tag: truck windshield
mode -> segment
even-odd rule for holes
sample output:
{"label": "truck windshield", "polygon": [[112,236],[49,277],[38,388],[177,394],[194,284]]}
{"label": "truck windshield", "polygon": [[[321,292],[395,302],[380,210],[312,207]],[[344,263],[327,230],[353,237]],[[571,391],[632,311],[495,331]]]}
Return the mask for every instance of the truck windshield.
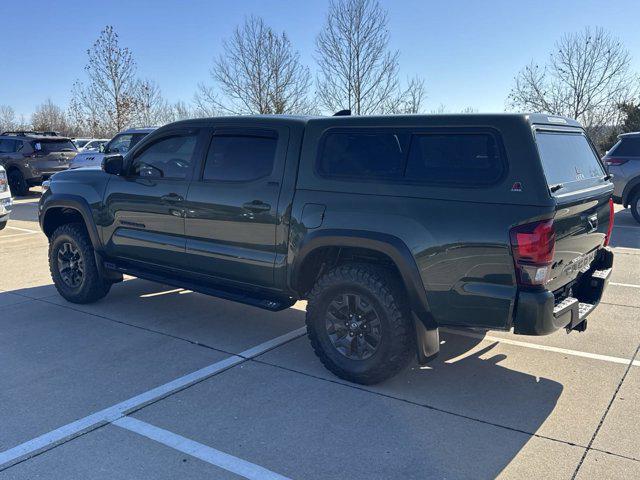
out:
{"label": "truck windshield", "polygon": [[553,192],[564,193],[582,188],[605,175],[603,167],[584,134],[577,133],[537,131],[536,139],[545,175],[549,186]]}

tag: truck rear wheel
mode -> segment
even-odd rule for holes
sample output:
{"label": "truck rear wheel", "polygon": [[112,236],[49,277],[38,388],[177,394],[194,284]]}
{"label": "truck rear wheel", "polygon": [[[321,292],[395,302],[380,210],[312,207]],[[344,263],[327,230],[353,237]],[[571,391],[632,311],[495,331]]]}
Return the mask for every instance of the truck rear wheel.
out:
{"label": "truck rear wheel", "polygon": [[103,298],[110,290],[112,283],[102,277],[98,270],[92,244],[84,226],[78,223],[73,223],[60,226],[53,233],[50,239],[49,252],[49,265],[53,281],[60,295],[70,302],[82,304],[91,303]]}
{"label": "truck rear wheel", "polygon": [[382,269],[365,264],[346,264],[333,269],[318,280],[309,297],[306,318],[308,334],[313,349],[326,368],[339,377],[352,382],[363,384],[375,384],[393,376],[408,364],[414,351],[414,340],[409,312],[403,306],[402,295],[393,276]]}

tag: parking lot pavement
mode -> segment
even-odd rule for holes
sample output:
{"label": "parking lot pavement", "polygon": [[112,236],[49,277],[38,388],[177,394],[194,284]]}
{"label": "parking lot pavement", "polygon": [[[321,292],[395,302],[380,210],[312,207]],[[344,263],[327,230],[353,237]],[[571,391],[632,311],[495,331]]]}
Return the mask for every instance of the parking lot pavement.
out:
{"label": "parking lot pavement", "polygon": [[581,466],[580,470],[575,479],[579,480],[606,479],[631,479],[638,478],[638,468],[634,461],[627,458],[604,454],[594,450],[590,450]]}
{"label": "parking lot pavement", "polygon": [[503,332],[442,330],[440,356],[425,368],[415,365],[381,385],[365,387],[338,380],[322,367],[303,336],[304,304],[276,314],[133,278],[115,286],[107,298],[93,305],[71,305],[59,297],[51,284],[47,263],[47,242],[36,224],[37,195],[16,202],[15,216],[0,234],[0,379],[0,479],[68,478],[254,478],[259,479],[368,478],[640,478],[640,469],[640,267],[640,226],[629,219],[629,212],[618,209],[612,243],[616,254],[614,274],[601,306],[590,317],[587,332],[567,334],[563,332],[544,337],[525,337]]}
{"label": "parking lot pavement", "polygon": [[640,457],[640,369],[636,368],[630,372],[621,387],[619,393],[613,402],[600,431],[594,442],[594,447],[603,450],[615,453],[619,455],[638,459]]}
{"label": "parking lot pavement", "polygon": [[157,480],[192,479],[238,479],[239,477],[222,469],[184,455],[173,449],[151,441],[115,426],[108,425],[47,452],[0,473],[2,480],[45,478],[49,480],[89,479],[96,480],[133,479]]}
{"label": "parking lot pavement", "polygon": [[[365,389],[348,386],[332,381],[320,381],[316,378],[269,365],[253,362],[215,377],[165,401],[134,414],[136,418],[243,457],[292,478],[344,478],[347,472],[349,478],[409,478],[422,479],[431,477],[470,478],[492,478],[511,463],[517,453],[531,438],[526,434],[467,419],[382,395],[371,394]],[[552,442],[554,464],[550,468],[551,476],[569,476],[583,449],[538,438],[532,448],[550,451]],[[265,410],[262,398],[269,399],[269,409]],[[457,461],[464,456],[474,460],[466,462]]]}
{"label": "parking lot pavement", "polygon": [[0,450],[4,450],[146,390],[224,358],[223,353],[197,347],[186,342],[138,330],[121,328],[113,323],[41,302],[32,305],[18,304],[4,309],[0,325],[0,376],[3,380],[0,402],[2,406],[3,427],[0,433]]}

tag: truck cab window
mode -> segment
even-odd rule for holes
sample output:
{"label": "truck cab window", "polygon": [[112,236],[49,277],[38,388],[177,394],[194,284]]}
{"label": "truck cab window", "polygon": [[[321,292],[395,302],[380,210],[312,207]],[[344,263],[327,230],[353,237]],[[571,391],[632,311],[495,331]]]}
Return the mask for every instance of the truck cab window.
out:
{"label": "truck cab window", "polygon": [[187,135],[166,137],[148,146],[140,153],[136,155],[131,165],[130,172],[130,176],[180,179],[185,179],[191,169],[193,154],[197,139],[197,134]]}
{"label": "truck cab window", "polygon": [[210,145],[205,164],[203,175],[203,181],[233,181],[237,182],[250,181],[265,177],[272,173],[277,143],[277,137],[271,136],[215,135]]}

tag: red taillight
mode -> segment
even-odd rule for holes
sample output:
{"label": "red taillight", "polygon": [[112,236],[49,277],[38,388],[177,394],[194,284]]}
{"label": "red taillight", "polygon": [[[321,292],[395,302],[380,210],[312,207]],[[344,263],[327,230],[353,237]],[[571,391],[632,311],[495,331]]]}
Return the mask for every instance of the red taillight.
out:
{"label": "red taillight", "polygon": [[550,266],[553,261],[555,248],[555,232],[552,219],[516,226],[510,230],[510,238],[519,285],[545,285],[550,272]]}
{"label": "red taillight", "polygon": [[608,166],[618,166],[627,163],[628,159],[616,158],[605,158],[604,163]]}
{"label": "red taillight", "polygon": [[614,204],[612,198],[610,198],[609,201],[609,223],[606,235],[605,237],[604,246],[608,246],[610,241],[613,228],[614,224]]}

